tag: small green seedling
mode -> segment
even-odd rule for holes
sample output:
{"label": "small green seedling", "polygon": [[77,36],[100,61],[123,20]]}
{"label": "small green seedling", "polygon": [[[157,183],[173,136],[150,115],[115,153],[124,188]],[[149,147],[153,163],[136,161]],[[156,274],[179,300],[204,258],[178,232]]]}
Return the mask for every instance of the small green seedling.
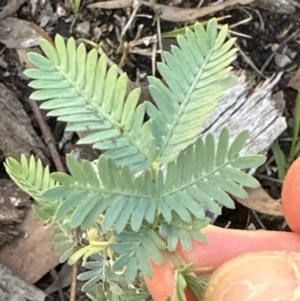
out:
{"label": "small green seedling", "polygon": [[[108,67],[106,55],[99,57],[96,49],[88,52],[83,44],[77,45],[72,37],[66,42],[58,34],[55,39],[55,46],[42,38],[40,45],[46,56],[34,53],[29,54],[29,59],[36,68],[27,70],[25,74],[32,79],[29,85],[36,90],[30,98],[43,102],[40,107],[49,111],[47,116],[54,116],[67,123],[66,129],[70,131],[85,131],[87,135],[78,141],[79,144],[90,144],[103,152],[95,162],[80,160],[69,154],[65,160],[70,174],[59,172],[50,173],[48,167],[43,167],[40,161],[31,157],[29,161],[23,155],[20,162],[8,157],[5,164],[7,171],[13,180],[37,201],[34,210],[39,217],[55,225],[56,249],[62,252],[61,261],[69,260],[70,265],[82,258],[88,271],[78,276],[87,283],[82,287],[93,300],[144,300],[148,297],[142,279],[143,274],[151,276],[153,272],[150,260],[163,265],[165,252],[173,253],[179,243],[188,251],[192,248],[192,238],[201,241],[207,240],[200,230],[211,221],[205,216],[207,211],[217,214],[221,213],[220,204],[233,209],[234,203],[227,193],[244,199],[248,196],[242,186],[257,187],[259,182],[241,170],[261,165],[265,159],[263,155],[251,155],[243,156],[239,154],[248,136],[247,132],[243,131],[231,141],[228,129],[224,128],[216,141],[212,134],[207,134],[205,138],[200,137],[203,125],[218,104],[218,100],[237,79],[230,74],[230,63],[235,59],[234,38],[226,41],[227,25],[218,32],[216,19],[211,19],[205,28],[199,23],[195,24],[194,31],[186,29],[185,37],[177,36],[178,47],[173,45],[171,53],[164,53],[166,64],[158,63],[158,69],[166,84],[157,78],[149,76],[149,89],[155,103],[146,100],[139,105],[140,89],[135,89],[127,95],[127,74],[118,75],[117,66]],[[87,230],[87,244],[77,245],[74,232],[76,228]],[[188,276],[187,283],[192,280]]]}
{"label": "small green seedling", "polygon": [[274,142],[272,146],[272,150],[274,155],[278,171],[278,176],[279,180],[283,181],[288,170],[291,165],[297,157],[300,151],[300,112],[300,92],[298,91],[293,117],[294,117],[293,132],[289,154],[286,156],[282,150],[279,145],[278,140]]}

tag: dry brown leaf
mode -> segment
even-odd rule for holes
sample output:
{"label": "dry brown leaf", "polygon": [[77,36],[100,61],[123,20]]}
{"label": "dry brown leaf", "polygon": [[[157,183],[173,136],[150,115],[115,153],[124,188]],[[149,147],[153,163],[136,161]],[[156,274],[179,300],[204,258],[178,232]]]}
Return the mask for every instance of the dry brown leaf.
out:
{"label": "dry brown leaf", "polygon": [[0,262],[6,265],[14,274],[28,283],[33,284],[54,267],[59,264],[59,256],[53,249],[53,240],[52,229],[49,227],[44,227],[42,222],[38,221],[34,215],[32,210],[29,210],[23,222],[19,228],[21,232],[29,234],[27,238],[20,238],[6,244],[0,253]]}
{"label": "dry brown leaf", "polygon": [[287,86],[292,88],[296,90],[300,90],[300,68],[298,68],[298,69],[294,76],[292,77]]}
{"label": "dry brown leaf", "polygon": [[94,3],[88,5],[89,8],[93,8],[110,9],[114,9],[125,8],[132,5],[133,4],[133,0],[112,0],[114,1],[110,1]]}
{"label": "dry brown leaf", "polygon": [[17,11],[18,11],[19,7],[23,4],[24,4],[26,0],[9,0],[6,5],[2,10],[0,13],[0,19],[4,19],[4,18],[13,14]]}
{"label": "dry brown leaf", "polygon": [[243,205],[248,208],[252,209],[261,213],[276,216],[283,216],[281,202],[280,200],[276,200],[271,197],[262,187],[259,187],[255,188],[246,188],[247,194],[248,192],[249,198],[247,199],[243,199],[235,197],[233,198]]}
{"label": "dry brown leaf", "polygon": [[39,41],[41,37],[40,30],[37,30],[37,26],[27,21],[19,19],[9,17],[2,20],[0,18],[0,42],[6,45],[5,47],[14,49],[19,48],[25,48],[37,46],[39,45]]}
{"label": "dry brown leaf", "polygon": [[[184,8],[168,6],[167,5],[155,4],[155,6],[161,14],[159,15],[161,19],[172,22],[183,22],[192,21],[202,17],[222,10],[228,7],[233,6],[238,4],[245,5],[250,3],[255,0],[229,0],[225,2],[215,5],[205,7],[197,8]],[[87,5],[91,8],[114,9],[127,7],[133,4],[133,0],[128,0],[120,1],[117,0],[113,1],[109,1]],[[141,4],[147,6],[151,6],[151,3],[146,1],[137,1]]]}
{"label": "dry brown leaf", "polygon": [[[161,19],[172,22],[183,22],[192,21],[197,19],[224,9],[228,7],[233,6],[238,4],[245,5],[250,3],[255,0],[229,0],[222,3],[215,5],[211,5],[206,7],[196,8],[184,8],[174,7],[163,5],[157,4],[155,5],[161,13],[160,16]],[[149,6],[149,2],[140,1],[141,4]]]}

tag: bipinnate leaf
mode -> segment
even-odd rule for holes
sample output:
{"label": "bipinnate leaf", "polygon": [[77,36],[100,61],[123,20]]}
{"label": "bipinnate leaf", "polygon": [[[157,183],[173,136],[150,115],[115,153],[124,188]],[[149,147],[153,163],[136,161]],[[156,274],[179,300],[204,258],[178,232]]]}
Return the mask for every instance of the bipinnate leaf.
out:
{"label": "bipinnate leaf", "polygon": [[54,249],[61,254],[60,257],[60,262],[62,263],[68,260],[74,253],[76,249],[77,245],[77,239],[75,234],[70,227],[69,222],[68,220],[56,220],[53,227],[54,236],[53,240],[55,245]]}
{"label": "bipinnate leaf", "polygon": [[121,242],[109,245],[113,250],[120,255],[113,265],[113,270],[116,271],[120,270],[126,266],[125,275],[128,283],[132,283],[136,277],[138,269],[142,270],[143,273],[149,277],[151,277],[153,272],[151,266],[150,259],[154,260],[157,264],[163,264],[164,260],[162,255],[160,251],[161,250],[166,248],[165,242],[158,236],[156,232],[151,229],[147,227],[142,227],[138,233],[134,232],[129,228],[117,235],[120,241]]}
{"label": "bipinnate leaf", "polygon": [[[48,114],[68,123],[66,130],[84,132],[78,143],[91,145],[104,152],[94,163],[67,154],[66,163],[70,174],[55,172],[50,175],[49,168],[44,168],[40,160],[21,158],[20,163],[9,157],[5,163],[6,170],[15,182],[39,203],[33,208],[39,216],[46,220],[56,220],[55,234],[56,250],[62,251],[61,262],[68,260],[71,265],[83,257],[85,263],[88,257],[106,251],[111,260],[86,263],[89,271],[79,277],[88,281],[83,289],[91,296],[97,296],[97,300],[144,300],[148,295],[136,294],[136,289],[122,290],[125,278],[127,286],[135,281],[139,269],[148,277],[152,276],[151,260],[159,264],[164,262],[162,250],[175,251],[179,241],[185,250],[191,250],[193,239],[203,242],[207,238],[200,232],[209,222],[205,212],[222,213],[220,204],[233,209],[234,203],[229,195],[241,198],[248,198],[243,186],[254,187],[259,185],[257,181],[242,170],[260,166],[266,157],[258,155],[240,155],[248,135],[247,131],[241,132],[231,143],[228,128],[222,130],[217,141],[211,133],[199,138],[203,124],[217,105],[218,98],[235,82],[235,77],[229,75],[231,62],[235,59],[234,38],[225,42],[228,29],[226,25],[218,32],[216,19],[211,19],[205,29],[200,23],[196,23],[193,31],[187,28],[185,35],[177,38],[178,46],[172,46],[171,53],[164,53],[166,64],[160,62],[157,67],[164,81],[149,77],[150,91],[155,103],[147,102],[139,104],[140,88],[127,93],[128,78],[126,74],[119,75],[117,66],[108,67],[108,61],[105,55],[99,57],[96,48],[88,52],[83,44],[77,45],[72,37],[66,43],[61,35],[56,35],[54,46],[43,38],[40,43],[45,56],[34,53],[28,55],[35,68],[27,70],[26,75],[32,79],[30,86],[36,90],[30,98],[43,102],[40,108],[48,110]],[[189,288],[196,296],[201,286],[191,266],[176,270],[177,283],[175,300],[185,299],[184,289]],[[72,229],[78,227],[91,230],[101,227],[102,241],[99,235],[74,253],[77,243]]]}
{"label": "bipinnate leaf", "polygon": [[107,259],[97,254],[91,256],[90,261],[86,262],[83,266],[88,270],[78,275],[77,279],[85,282],[81,290],[94,298],[91,299],[96,301],[113,300],[136,301],[145,301],[149,299],[149,293],[145,291],[144,285],[141,282],[143,277],[139,277],[139,285],[133,288],[130,285],[129,287],[124,274],[117,274],[113,272],[110,260]]}
{"label": "bipinnate leaf", "polygon": [[[242,186],[255,187],[260,184],[253,178],[239,169],[256,167],[264,162],[265,156],[240,156],[237,152],[237,145],[241,150],[247,132],[239,134],[230,145],[228,129],[222,129],[218,142],[215,141],[212,135],[208,134],[205,139],[199,138],[196,143],[180,153],[176,161],[167,164],[165,173],[159,169],[155,174],[149,170],[137,176],[132,176],[128,167],[119,167],[115,161],[103,155],[99,157],[97,165],[84,160],[80,162],[74,157],[67,155],[67,164],[72,175],[66,175],[59,173],[53,173],[51,177],[62,185],[47,190],[43,195],[47,200],[52,201],[58,198],[65,198],[58,206],[55,216],[59,218],[69,214],[71,227],[91,227],[101,213],[105,215],[102,224],[102,231],[107,232],[114,228],[117,233],[122,233],[129,224],[134,232],[138,232],[145,222],[152,224],[159,219],[164,221],[177,236],[170,236],[173,240],[169,245],[172,250],[177,244],[178,240],[184,236],[184,227],[179,231],[174,223],[174,213],[181,220],[177,223],[192,225],[198,220],[205,224],[205,212],[210,211],[216,214],[220,214],[220,204],[233,209],[235,204],[228,194],[242,198],[247,198],[247,193]],[[184,245],[188,248],[188,242]],[[230,150],[235,149],[234,153]],[[191,237],[195,238],[193,233]]]}
{"label": "bipinnate leaf", "polygon": [[153,120],[153,134],[156,139],[158,150],[157,158],[162,163],[166,163],[175,159],[179,152],[195,142],[202,129],[201,127],[217,104],[218,98],[235,82],[235,78],[228,75],[231,69],[230,63],[234,60],[236,49],[230,49],[234,43],[235,39],[230,39],[224,44],[228,30],[227,26],[223,26],[218,35],[217,32],[217,23],[216,19],[212,19],[208,23],[206,31],[201,23],[196,23],[194,27],[194,32],[187,27],[185,37],[178,36],[177,41],[179,46],[172,46],[171,53],[165,52],[164,56],[167,64],[159,63],[158,68],[167,85],[166,87],[161,81],[154,77],[149,77],[149,89],[157,107],[154,107],[151,103],[147,102],[147,112]]}
{"label": "bipinnate leaf", "polygon": [[[40,107],[49,110],[48,116],[56,116],[60,120],[68,122],[67,129],[73,131],[88,131],[87,136],[79,140],[79,143],[92,144],[96,148],[105,150],[107,156],[115,160],[117,164],[123,166],[127,165],[133,172],[144,171],[156,160],[162,163],[167,163],[175,159],[180,152],[196,141],[197,137],[201,131],[201,126],[208,117],[210,113],[217,105],[217,99],[235,82],[235,78],[227,75],[231,69],[229,65],[233,60],[236,49],[231,49],[235,39],[225,41],[228,27],[224,26],[217,35],[217,19],[212,19],[207,26],[207,30],[198,22],[194,27],[194,33],[190,29],[186,29],[186,37],[179,36],[177,40],[180,47],[172,46],[172,53],[164,53],[166,64],[158,63],[158,69],[166,82],[167,86],[153,76],[149,78],[150,90],[156,106],[149,102],[138,105],[140,89],[134,89],[126,98],[127,83],[128,79],[124,73],[119,77],[117,66],[107,67],[107,58],[103,54],[99,59],[96,49],[88,52],[82,43],[77,47],[73,37],[65,43],[64,39],[58,34],[55,39],[55,47],[49,42],[41,39],[41,45],[46,57],[36,54],[29,54],[30,61],[35,65],[37,69],[30,69],[25,72],[27,76],[33,79],[29,85],[37,90],[31,95],[32,99],[45,101]],[[146,110],[151,119],[144,123]]]}
{"label": "bipinnate leaf", "polygon": [[201,229],[202,229],[209,224],[210,220],[209,218],[205,218],[201,220],[194,219],[192,223],[186,223],[180,218],[178,214],[173,213],[172,218],[172,222],[169,224],[163,221],[160,226],[159,233],[163,237],[167,240],[167,247],[169,251],[174,251],[176,248],[179,241],[183,247],[186,251],[190,251],[192,248],[192,238],[201,242],[207,242],[207,237],[201,233]]}
{"label": "bipinnate leaf", "polygon": [[33,205],[33,209],[40,218],[44,220],[49,220],[53,218],[55,211],[59,198],[57,198],[55,202],[51,204],[47,202],[43,196],[43,192],[52,187],[55,187],[59,184],[50,177],[49,166],[47,166],[44,168],[40,159],[35,159],[32,155],[28,161],[26,157],[23,153],[19,162],[13,158],[7,158],[4,164],[7,172],[10,176],[13,181],[24,191],[30,195],[33,199],[37,201],[38,205]]}
{"label": "bipinnate leaf", "polygon": [[70,38],[66,43],[60,35],[56,35],[55,42],[55,47],[49,42],[42,38],[41,45],[46,57],[35,53],[29,53],[29,59],[37,68],[24,71],[32,80],[29,85],[37,90],[30,97],[39,101],[44,101],[40,108],[49,110],[48,116],[56,116],[59,120],[68,122],[67,130],[74,131],[86,131],[86,136],[78,141],[82,144],[93,144],[94,148],[106,150],[106,155],[114,159],[120,165],[128,165],[132,171],[136,172],[148,168],[155,154],[156,149],[148,145],[154,142],[149,133],[149,125],[144,124],[145,104],[138,105],[140,89],[135,89],[126,96],[128,78],[126,74],[118,76],[117,66],[107,67],[107,59],[104,54],[99,58],[95,49],[87,53],[85,46],[81,44],[77,47],[74,39]]}

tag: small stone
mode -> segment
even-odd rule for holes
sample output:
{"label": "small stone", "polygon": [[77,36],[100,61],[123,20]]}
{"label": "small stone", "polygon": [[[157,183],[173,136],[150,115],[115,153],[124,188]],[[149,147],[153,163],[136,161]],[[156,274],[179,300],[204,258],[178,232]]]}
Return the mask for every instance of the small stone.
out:
{"label": "small stone", "polygon": [[289,57],[292,59],[296,59],[295,58],[298,54],[298,52],[296,51],[292,51],[291,49],[287,49],[287,50],[286,54],[290,56]]}
{"label": "small stone", "polygon": [[90,23],[87,21],[83,22],[82,22],[77,25],[76,31],[80,34],[81,34],[85,36],[89,36],[90,27]]}
{"label": "small stone", "polygon": [[286,55],[284,54],[276,54],[275,57],[275,62],[280,68],[284,68],[285,67],[293,61]]}
{"label": "small stone", "polygon": [[279,46],[280,45],[275,43],[271,46],[271,50],[274,52],[278,50]]}
{"label": "small stone", "polygon": [[66,16],[67,14],[67,13],[66,9],[59,5],[58,6],[56,12],[58,16]]}

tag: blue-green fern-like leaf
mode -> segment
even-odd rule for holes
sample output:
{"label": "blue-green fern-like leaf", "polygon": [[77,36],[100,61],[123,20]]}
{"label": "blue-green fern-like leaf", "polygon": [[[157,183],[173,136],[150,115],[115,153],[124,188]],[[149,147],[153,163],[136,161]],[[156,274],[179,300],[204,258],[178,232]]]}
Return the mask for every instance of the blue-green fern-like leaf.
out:
{"label": "blue-green fern-like leaf", "polygon": [[166,248],[165,242],[158,236],[156,232],[151,229],[147,227],[142,227],[138,233],[134,232],[129,228],[117,235],[120,241],[119,243],[115,243],[110,246],[114,251],[120,255],[113,265],[113,270],[116,271],[120,270],[126,267],[125,274],[128,283],[132,283],[136,277],[137,273],[139,269],[146,275],[151,278],[153,273],[150,262],[150,258],[159,264],[163,264],[164,260],[163,256],[160,251]]}
{"label": "blue-green fern-like leaf", "polygon": [[31,196],[39,204],[35,205],[35,203],[32,207],[36,214],[42,219],[46,221],[51,220],[55,214],[56,208],[58,206],[59,198],[54,202],[52,203],[47,202],[43,196],[43,192],[48,189],[52,187],[56,187],[59,183],[53,180],[50,175],[49,166],[47,166],[44,168],[40,159],[35,159],[32,155],[28,161],[26,156],[22,154],[19,162],[13,158],[7,158],[4,164],[7,172],[11,178],[20,188]]}
{"label": "blue-green fern-like leaf", "polygon": [[[164,53],[167,64],[159,63],[158,68],[168,87],[159,80],[153,77],[149,78],[149,88],[155,102],[156,106],[149,102],[137,105],[141,89],[134,89],[126,98],[127,83],[128,79],[125,74],[118,76],[118,71],[116,66],[107,69],[107,59],[104,54],[99,58],[95,49],[87,53],[83,44],[76,46],[75,40],[71,38],[65,43],[62,37],[57,35],[55,39],[55,48],[48,40],[41,39],[41,46],[47,58],[35,53],[29,54],[29,59],[38,69],[28,69],[24,74],[33,79],[29,85],[37,90],[30,96],[36,100],[46,101],[40,107],[51,111],[47,114],[69,123],[66,130],[88,132],[87,136],[79,140],[79,143],[88,143],[101,150],[106,150],[106,155],[116,161],[118,165],[127,166],[134,172],[146,170],[154,162],[166,163],[175,159],[178,153],[196,141],[197,137],[201,131],[201,127],[211,112],[217,105],[217,99],[234,83],[235,78],[227,75],[231,69],[229,65],[234,59],[235,49],[231,49],[234,39],[225,42],[228,27],[224,26],[217,35],[217,22],[214,18],[208,23],[206,31],[199,22],[194,26],[195,34],[188,28],[185,37],[181,36],[177,39],[179,46],[172,46],[172,53]],[[151,119],[144,123],[146,110]]]}
{"label": "blue-green fern-like leaf", "polygon": [[63,185],[46,190],[44,197],[50,201],[59,198],[65,198],[59,206],[56,213],[57,218],[70,214],[70,227],[81,227],[86,228],[92,225],[100,214],[104,214],[104,220],[102,224],[102,229],[105,233],[113,228],[120,234],[129,223],[133,231],[138,232],[145,221],[152,225],[159,218],[163,218],[167,224],[171,225],[173,213],[177,214],[183,222],[190,224],[194,223],[195,219],[205,221],[205,212],[210,211],[216,214],[221,214],[219,203],[230,208],[234,208],[234,203],[228,194],[242,198],[248,198],[243,186],[256,187],[260,184],[251,176],[238,169],[257,167],[264,162],[265,157],[260,155],[239,156],[239,153],[248,135],[246,131],[240,133],[230,145],[228,129],[224,128],[221,133],[217,145],[212,135],[208,134],[205,139],[199,138],[196,144],[181,152],[176,161],[167,164],[165,173],[160,169],[155,175],[149,170],[136,177],[132,176],[128,167],[120,167],[111,159],[101,155],[96,166],[85,160],[81,162],[71,155],[67,155],[67,165],[72,175],[53,173],[52,178]]}
{"label": "blue-green fern-like leaf", "polygon": [[174,213],[172,215],[172,222],[169,224],[164,221],[161,222],[159,232],[161,236],[166,238],[167,242],[167,247],[169,251],[174,251],[177,246],[179,241],[185,250],[191,251],[192,247],[192,239],[202,242],[207,242],[207,237],[201,232],[201,228],[202,229],[209,224],[210,220],[209,218],[204,219],[200,220],[194,218],[193,223],[186,223],[180,218],[178,214]]}
{"label": "blue-green fern-like leaf", "polygon": [[142,279],[139,279],[139,283],[138,287],[134,288],[129,286],[124,274],[117,274],[113,272],[110,260],[104,258],[97,254],[91,256],[91,260],[85,263],[84,266],[87,270],[87,271],[80,274],[77,279],[85,282],[81,290],[87,293],[93,300],[102,301],[108,300],[141,301],[146,301],[150,295],[145,289],[141,283]]}
{"label": "blue-green fern-like leaf", "polygon": [[62,263],[68,260],[75,252],[78,244],[75,233],[74,232],[70,227],[70,225],[69,220],[57,220],[54,222],[53,229],[54,237],[53,237],[55,248],[54,246],[55,251],[59,253],[60,255],[60,262]]}
{"label": "blue-green fern-like leaf", "polygon": [[180,47],[172,46],[172,53],[165,52],[164,56],[167,64],[159,63],[158,69],[169,87],[165,86],[161,81],[154,77],[149,77],[149,89],[157,107],[147,101],[147,112],[153,120],[153,131],[158,147],[157,159],[162,163],[166,163],[175,159],[179,152],[195,142],[202,130],[201,126],[207,119],[214,108],[216,108],[218,98],[237,80],[233,77],[228,75],[231,69],[230,63],[234,60],[236,49],[230,49],[234,43],[235,39],[231,39],[224,43],[228,30],[227,26],[223,26],[219,34],[217,34],[217,20],[213,19],[208,22],[206,31],[201,23],[194,24],[194,32],[187,27],[185,37],[181,36],[177,36],[177,41]]}
{"label": "blue-green fern-like leaf", "polygon": [[33,100],[45,101],[40,107],[49,110],[48,116],[56,116],[59,120],[68,122],[66,130],[75,131],[87,131],[88,135],[78,141],[83,144],[93,144],[94,148],[106,150],[106,155],[117,161],[119,165],[128,165],[134,172],[146,169],[150,164],[156,150],[155,147],[148,147],[153,142],[151,136],[151,128],[148,123],[144,123],[145,104],[138,105],[140,89],[135,89],[126,96],[128,78],[126,74],[119,76],[117,66],[107,67],[107,59],[104,54],[99,58],[95,49],[87,53],[83,43],[78,48],[74,39],[70,38],[66,44],[60,35],[56,35],[54,48],[52,44],[43,38],[40,43],[46,57],[36,53],[29,53],[29,60],[38,68],[26,70],[25,74],[34,80],[28,85],[37,90],[30,95]]}

